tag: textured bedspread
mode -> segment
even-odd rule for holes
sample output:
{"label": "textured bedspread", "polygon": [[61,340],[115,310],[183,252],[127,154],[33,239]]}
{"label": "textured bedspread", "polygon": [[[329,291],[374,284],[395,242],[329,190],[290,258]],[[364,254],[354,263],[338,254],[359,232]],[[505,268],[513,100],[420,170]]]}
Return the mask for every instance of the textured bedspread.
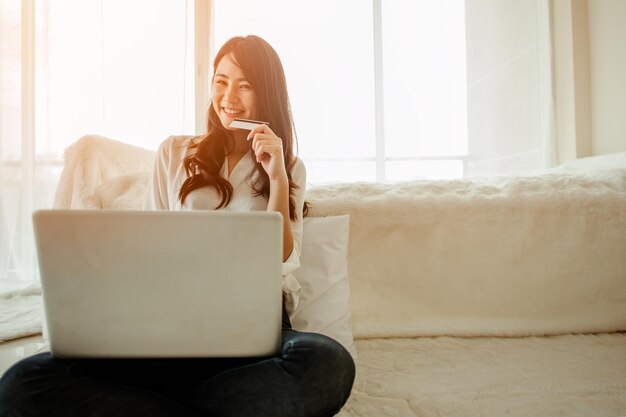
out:
{"label": "textured bedspread", "polygon": [[421,416],[471,417],[476,416],[586,416],[626,416],[626,333],[516,338],[453,338],[449,337],[357,340],[358,360],[357,375],[352,395],[340,413],[339,417],[374,416],[414,417]]}

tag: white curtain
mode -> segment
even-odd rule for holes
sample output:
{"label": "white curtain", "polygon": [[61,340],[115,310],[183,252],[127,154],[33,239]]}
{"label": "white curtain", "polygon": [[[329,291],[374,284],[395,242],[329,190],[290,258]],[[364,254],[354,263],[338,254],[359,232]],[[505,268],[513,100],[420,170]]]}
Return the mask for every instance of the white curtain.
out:
{"label": "white curtain", "polygon": [[34,208],[46,203],[50,197],[53,185],[49,181],[49,171],[53,168],[51,158],[44,154],[37,155],[34,140],[34,85],[37,74],[34,65],[35,48],[34,37],[34,2],[9,1],[0,3],[0,84],[3,92],[0,98],[0,249],[0,290],[23,285],[34,280],[36,276],[36,267],[30,214]]}
{"label": "white curtain", "polygon": [[193,134],[195,130],[193,66],[194,50],[193,1],[161,0],[3,0],[0,7],[0,292],[38,282],[38,275],[31,216],[34,209],[52,207],[55,191],[63,166],[63,150],[83,135],[98,134],[154,150],[169,134]]}

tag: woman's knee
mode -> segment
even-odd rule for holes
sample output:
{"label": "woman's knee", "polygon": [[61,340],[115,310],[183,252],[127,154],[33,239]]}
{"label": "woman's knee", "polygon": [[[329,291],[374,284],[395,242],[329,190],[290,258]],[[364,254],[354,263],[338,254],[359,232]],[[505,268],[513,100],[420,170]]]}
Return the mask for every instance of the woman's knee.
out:
{"label": "woman's knee", "polygon": [[30,400],[30,394],[39,391],[44,387],[40,386],[47,380],[46,376],[65,372],[55,361],[50,353],[43,353],[25,358],[15,364],[6,371],[0,380],[0,417],[10,415],[9,410],[17,411],[23,405],[27,405]]}
{"label": "woman's knee", "polygon": [[355,377],[355,365],[352,357],[345,347],[335,340],[327,336],[317,333],[300,332],[283,345],[283,354],[289,357],[290,353],[303,354],[306,366],[302,381],[308,391],[313,387],[323,391],[322,396],[328,398],[335,398],[340,407],[344,404],[350,394]]}
{"label": "woman's knee", "polygon": [[342,406],[347,399],[351,391],[355,377],[355,363],[350,353],[342,344],[331,338],[323,335],[319,335],[315,349],[318,353],[318,359],[323,366],[324,373],[327,377],[331,385],[334,385],[342,391]]}

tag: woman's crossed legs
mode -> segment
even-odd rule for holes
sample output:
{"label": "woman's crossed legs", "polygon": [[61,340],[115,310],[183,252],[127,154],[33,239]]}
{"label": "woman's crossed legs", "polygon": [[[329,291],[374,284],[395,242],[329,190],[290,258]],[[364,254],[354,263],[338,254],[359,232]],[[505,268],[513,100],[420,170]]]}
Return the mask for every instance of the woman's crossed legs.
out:
{"label": "woman's crossed legs", "polygon": [[190,416],[305,416],[324,417],[334,415],[343,405],[350,394],[355,375],[354,362],[346,349],[333,339],[320,334],[283,329],[282,346],[279,356],[260,358],[159,359],[120,360],[116,359],[92,360],[74,360],[53,358],[49,352],[23,359],[8,370],[0,381],[0,417],[59,416]]}

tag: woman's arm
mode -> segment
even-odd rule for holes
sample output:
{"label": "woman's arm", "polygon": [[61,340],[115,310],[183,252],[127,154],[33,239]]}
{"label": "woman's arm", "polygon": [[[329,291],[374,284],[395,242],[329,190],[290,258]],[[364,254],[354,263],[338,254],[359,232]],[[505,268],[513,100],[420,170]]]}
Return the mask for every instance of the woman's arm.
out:
{"label": "woman's arm", "polygon": [[284,161],[282,142],[268,126],[264,124],[253,128],[248,136],[248,140],[252,140],[252,147],[255,152],[256,158],[268,175],[270,183],[270,193],[267,210],[281,213],[283,217],[283,262],[287,260],[291,253],[294,246],[289,211],[289,184]]}
{"label": "woman's arm", "polygon": [[173,137],[170,136],[164,141],[160,145],[157,151],[151,177],[144,197],[143,210],[169,210],[168,180],[169,148]]}
{"label": "woman's arm", "polygon": [[285,177],[275,180],[270,180],[270,195],[268,203],[267,211],[275,211],[281,213],[283,218],[283,262],[287,260],[291,253],[294,247],[289,212],[289,184],[286,174]]}

